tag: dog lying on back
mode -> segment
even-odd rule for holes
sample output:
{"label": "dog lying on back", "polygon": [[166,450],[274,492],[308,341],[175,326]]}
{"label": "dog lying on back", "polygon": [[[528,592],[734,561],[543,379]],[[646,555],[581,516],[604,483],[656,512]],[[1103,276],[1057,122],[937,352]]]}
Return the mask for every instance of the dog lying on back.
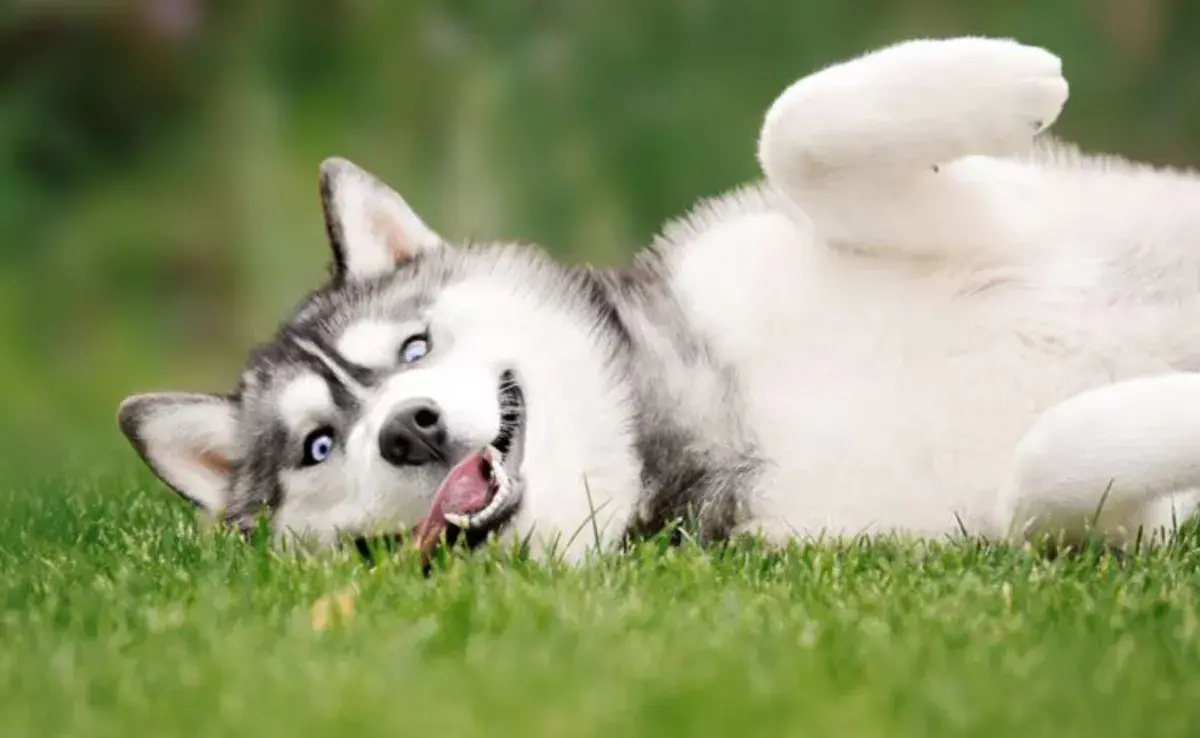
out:
{"label": "dog lying on back", "polygon": [[747,531],[775,540],[886,533],[933,538],[965,532],[1018,541],[1043,534],[1077,540],[1090,530],[1116,543],[1169,528],[1194,510],[1200,475],[1200,361],[1200,179],[1107,158],[1092,158],[1037,137],[1056,120],[1069,94],[1058,57],[1044,50],[1000,39],[962,38],[905,42],[817,72],[786,89],[767,112],[757,150],[766,181],[697,206],[624,270],[606,271],[559,264],[531,246],[454,246],[435,233],[390,189],[347,161],[326,160],[319,177],[333,258],[332,280],[301,303],[270,341],[254,350],[231,396],[160,392],[129,397],[118,410],[121,429],[164,483],[214,515],[243,528],[264,513],[279,536],[322,542],[409,531],[526,538],[537,556],[555,551],[572,559],[685,518],[714,541]]}

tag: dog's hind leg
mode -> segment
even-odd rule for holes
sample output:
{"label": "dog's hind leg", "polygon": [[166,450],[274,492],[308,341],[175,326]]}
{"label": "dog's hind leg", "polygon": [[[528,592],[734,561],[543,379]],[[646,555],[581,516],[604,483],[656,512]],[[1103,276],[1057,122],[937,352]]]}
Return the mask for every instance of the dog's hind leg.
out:
{"label": "dog's hind leg", "polygon": [[766,115],[759,141],[758,158],[770,184],[787,195],[814,224],[818,235],[831,244],[942,256],[954,250],[990,248],[1013,240],[1002,226],[1036,196],[1023,187],[1031,172],[1013,163],[984,157],[1003,157],[1030,150],[1035,135],[1055,122],[1069,94],[1059,58],[1045,50],[1002,39],[962,38],[906,42],[830,67],[797,81],[776,100]]}
{"label": "dog's hind leg", "polygon": [[1010,478],[999,496],[997,515],[1002,534],[1012,542],[1048,537],[1075,544],[1091,533],[1115,545],[1161,537],[1195,511],[1200,487],[1200,373],[1176,373],[1129,380],[1084,392],[1046,410],[1018,443]]}

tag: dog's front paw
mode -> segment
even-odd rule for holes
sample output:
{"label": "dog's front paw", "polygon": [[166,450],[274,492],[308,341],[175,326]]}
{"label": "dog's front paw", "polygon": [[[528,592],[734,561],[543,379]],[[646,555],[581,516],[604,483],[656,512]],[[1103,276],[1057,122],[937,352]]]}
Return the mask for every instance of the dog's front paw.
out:
{"label": "dog's front paw", "polygon": [[1069,94],[1059,58],[1046,50],[1002,39],[968,37],[904,42],[828,68],[797,81],[780,95],[767,113],[760,136],[759,159],[769,179],[786,189],[792,186],[804,188],[833,171],[872,171],[885,168],[908,167],[921,170],[973,155],[1006,156],[1029,149],[1035,135],[1055,122]]}
{"label": "dog's front paw", "polygon": [[1060,58],[1047,50],[1006,39],[968,37],[951,39],[912,41],[877,52],[871,62],[881,76],[889,79],[894,95],[906,97],[905,103],[894,99],[898,109],[908,111],[907,119],[927,122],[930,132],[952,142],[959,155],[1003,155],[1027,148],[1033,136],[1049,127],[1060,115],[1069,93]]}

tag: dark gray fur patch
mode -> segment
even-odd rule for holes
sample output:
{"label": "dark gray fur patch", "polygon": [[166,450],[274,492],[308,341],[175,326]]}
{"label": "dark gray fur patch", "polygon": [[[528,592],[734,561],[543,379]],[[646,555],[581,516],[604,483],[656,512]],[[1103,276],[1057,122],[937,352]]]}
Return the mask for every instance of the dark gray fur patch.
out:
{"label": "dark gray fur patch", "polygon": [[[590,304],[601,318],[601,327],[618,336],[625,380],[634,386],[634,417],[635,449],[641,464],[642,497],[639,515],[629,524],[628,537],[651,535],[678,525],[707,541],[725,541],[741,518],[746,495],[762,469],[753,440],[740,421],[743,416],[736,374],[714,354],[707,340],[698,333],[667,286],[669,259],[656,248],[641,253],[630,268],[587,272],[586,279],[592,283],[586,294]],[[719,404],[707,409],[714,428],[722,429],[719,435],[713,438],[695,429],[680,417],[680,397],[671,397],[671,390],[683,392],[698,382],[722,387]],[[685,380],[687,386],[671,387],[671,376]]]}
{"label": "dark gray fur patch", "polygon": [[[286,323],[279,328],[274,338],[251,352],[247,370],[255,379],[248,385],[243,379],[234,398],[241,409],[239,421],[240,430],[247,452],[240,463],[234,467],[230,498],[224,513],[226,521],[244,530],[249,529],[260,514],[270,515],[283,501],[283,487],[279,474],[290,463],[289,444],[294,442],[275,414],[273,404],[260,401],[256,394],[261,391],[272,391],[271,378],[281,367],[303,367],[321,377],[325,382],[335,405],[344,415],[358,411],[358,399],[321,360],[297,348],[296,339],[307,340],[320,347],[335,361],[339,358],[328,346],[315,323]],[[365,386],[375,381],[370,371],[339,360],[339,367]]]}
{"label": "dark gray fur patch", "polygon": [[259,514],[272,512],[282,501],[283,490],[279,474],[287,454],[288,432],[276,421],[271,421],[267,428],[259,430],[251,438],[250,447],[242,462],[235,468],[231,499],[224,512],[225,520],[246,532]]}
{"label": "dark gray fur patch", "polygon": [[638,422],[637,451],[642,464],[642,478],[645,498],[640,516],[631,525],[628,532],[630,538],[645,537],[672,528],[675,542],[683,531],[696,535],[702,542],[726,541],[742,517],[745,493],[758,475],[761,462],[748,453],[727,453],[724,458],[714,456],[712,447],[696,435],[677,425],[659,427],[652,423]]}

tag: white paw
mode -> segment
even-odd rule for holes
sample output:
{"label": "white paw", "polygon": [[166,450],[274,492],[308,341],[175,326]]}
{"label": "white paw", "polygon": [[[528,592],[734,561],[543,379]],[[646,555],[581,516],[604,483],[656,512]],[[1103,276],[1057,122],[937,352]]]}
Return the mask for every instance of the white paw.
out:
{"label": "white paw", "polygon": [[1035,135],[1055,122],[1069,94],[1058,57],[1046,51],[1005,39],[961,38],[947,40],[923,40],[901,43],[825,69],[798,81],[778,98],[767,113],[759,144],[759,159],[769,179],[785,187],[797,183],[803,184],[827,170],[935,166],[973,155],[1007,156],[1029,149]]}
{"label": "white paw", "polygon": [[1004,155],[1027,147],[1035,135],[1053,124],[1061,112],[1070,92],[1059,57],[1046,50],[1005,39],[967,37],[954,39],[913,41],[887,48],[863,58],[865,74],[878,75],[879,83],[891,88],[888,105],[900,119],[928,124],[928,132],[943,135],[959,155],[981,154]]}

